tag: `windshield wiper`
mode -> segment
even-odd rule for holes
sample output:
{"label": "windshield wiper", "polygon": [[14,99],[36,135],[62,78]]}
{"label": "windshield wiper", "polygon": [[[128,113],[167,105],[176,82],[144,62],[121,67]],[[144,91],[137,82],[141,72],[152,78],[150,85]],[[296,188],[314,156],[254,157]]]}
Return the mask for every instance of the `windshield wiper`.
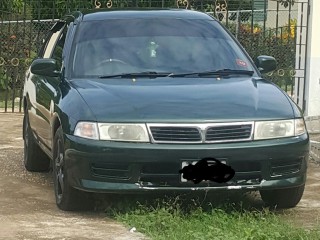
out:
{"label": "windshield wiper", "polygon": [[106,75],[100,76],[98,77],[102,79],[111,78],[126,78],[143,77],[153,78],[162,77],[166,77],[171,73],[158,72],[149,71],[145,72],[129,73],[125,73],[110,75]]}
{"label": "windshield wiper", "polygon": [[181,77],[192,76],[194,75],[200,77],[204,77],[213,75],[214,76],[219,76],[240,75],[245,75],[252,76],[254,72],[253,71],[245,70],[244,70],[223,69],[219,70],[211,71],[198,72],[178,73],[159,72],[151,71],[140,72],[130,73],[123,73],[119,74],[107,75],[100,76],[98,77],[102,79],[111,78],[126,78],[145,77],[149,78],[166,77]]}
{"label": "windshield wiper", "polygon": [[193,75],[201,77],[209,76],[213,75],[216,76],[220,76],[239,75],[245,75],[252,76],[254,72],[252,71],[246,70],[242,70],[224,69],[220,69],[222,70],[208,71],[200,72],[182,73],[178,73],[176,74],[172,73],[167,76],[170,77],[178,77],[193,76]]}

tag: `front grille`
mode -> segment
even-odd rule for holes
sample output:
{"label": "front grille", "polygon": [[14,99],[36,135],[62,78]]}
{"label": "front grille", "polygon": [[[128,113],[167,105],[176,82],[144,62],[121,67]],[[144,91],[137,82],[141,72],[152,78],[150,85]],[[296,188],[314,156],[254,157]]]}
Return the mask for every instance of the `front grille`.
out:
{"label": "front grille", "polygon": [[209,143],[224,142],[247,141],[252,139],[253,122],[236,122],[234,123],[228,123],[196,124],[148,124],[149,132],[151,134],[153,142],[158,143]]}
{"label": "front grille", "polygon": [[153,137],[154,141],[161,142],[200,142],[201,140],[201,135],[199,129],[191,127],[178,127],[173,126],[175,127],[150,127],[151,133]]}
{"label": "front grille", "polygon": [[227,141],[232,140],[230,141],[238,140],[247,139],[251,137],[251,131],[252,127],[251,123],[246,125],[237,125],[219,126],[209,127],[206,132],[206,138],[205,136],[206,141]]}

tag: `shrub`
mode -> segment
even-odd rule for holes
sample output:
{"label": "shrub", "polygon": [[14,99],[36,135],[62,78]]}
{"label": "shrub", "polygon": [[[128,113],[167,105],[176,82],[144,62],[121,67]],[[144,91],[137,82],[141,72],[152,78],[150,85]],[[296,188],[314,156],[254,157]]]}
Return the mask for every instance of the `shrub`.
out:
{"label": "shrub", "polygon": [[289,24],[285,26],[274,29],[268,29],[263,32],[263,27],[257,24],[253,26],[249,24],[245,23],[240,25],[238,38],[240,42],[248,52],[250,56],[254,59],[260,55],[270,55],[276,58],[278,64],[278,68],[275,72],[267,74],[266,77],[282,87],[292,84],[292,80],[295,74],[294,70],[295,68],[296,46],[296,30],[297,22],[295,19],[291,19]]}

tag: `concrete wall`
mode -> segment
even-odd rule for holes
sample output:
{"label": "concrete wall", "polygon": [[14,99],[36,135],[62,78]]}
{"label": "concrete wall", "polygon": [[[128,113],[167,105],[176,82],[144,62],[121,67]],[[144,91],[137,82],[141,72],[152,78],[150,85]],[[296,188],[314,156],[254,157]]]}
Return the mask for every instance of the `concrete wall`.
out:
{"label": "concrete wall", "polygon": [[[317,16],[320,12],[320,0],[310,0],[310,12],[308,26],[308,44],[306,61],[306,84],[305,88],[306,100],[306,109],[305,111],[307,127],[311,139],[310,150],[310,154],[312,158],[316,161],[320,163],[320,30],[320,25],[319,16]],[[307,1],[305,0],[298,0],[301,1]]]}
{"label": "concrete wall", "polygon": [[309,117],[314,116],[320,116],[320,23],[318,14],[320,13],[320,0],[310,0],[310,12],[308,28],[309,33],[308,37],[307,60],[306,85],[306,100],[307,98],[305,115]]}
{"label": "concrete wall", "polygon": [[311,141],[310,142],[310,155],[312,158],[314,160],[319,163],[320,163],[320,117],[306,117],[306,123],[307,127],[310,137]]}

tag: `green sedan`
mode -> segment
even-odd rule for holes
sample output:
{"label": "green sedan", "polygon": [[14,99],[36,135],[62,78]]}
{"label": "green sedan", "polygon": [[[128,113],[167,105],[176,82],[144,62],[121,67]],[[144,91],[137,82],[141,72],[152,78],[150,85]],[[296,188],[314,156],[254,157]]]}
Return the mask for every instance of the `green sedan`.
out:
{"label": "green sedan", "polygon": [[238,42],[218,21],[207,14],[188,10],[100,10],[70,13],[53,26],[39,53],[27,71],[24,86],[24,165],[28,171],[47,171],[52,169],[57,207],[63,210],[74,210],[80,208],[90,197],[90,192],[119,193],[168,192],[229,190],[260,191],[264,203],[283,208],[295,207],[303,195],[309,151],[309,139],[301,111],[288,95],[273,83],[265,79],[260,74],[276,69],[276,60],[268,56],[260,56],[253,62]]}

